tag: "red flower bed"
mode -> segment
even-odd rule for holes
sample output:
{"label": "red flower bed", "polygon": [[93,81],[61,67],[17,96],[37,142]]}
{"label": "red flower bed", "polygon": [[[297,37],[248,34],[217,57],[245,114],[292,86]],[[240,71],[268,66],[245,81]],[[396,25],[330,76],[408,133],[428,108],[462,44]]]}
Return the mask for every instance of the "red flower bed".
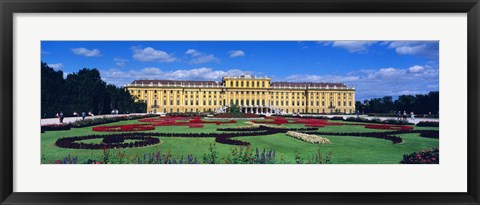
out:
{"label": "red flower bed", "polygon": [[327,122],[326,125],[331,126],[342,126],[345,124],[341,122]]}
{"label": "red flower bed", "polygon": [[103,132],[115,132],[134,131],[141,131],[154,130],[155,128],[155,127],[151,125],[141,124],[132,124],[130,125],[126,125],[108,126],[97,126],[92,128],[92,131]]}
{"label": "red flower bed", "polygon": [[222,121],[207,121],[200,119],[196,118],[188,121],[191,123],[214,123],[218,125],[219,124],[231,123],[235,123],[237,122],[236,120]]}
{"label": "red flower bed", "polygon": [[371,125],[365,125],[365,128],[374,129],[394,130],[406,131],[410,131],[414,129],[413,128],[412,126],[401,125],[397,125],[381,124],[373,124]]}
{"label": "red flower bed", "polygon": [[191,124],[190,123],[189,128],[202,128],[205,126],[202,124]]}
{"label": "red flower bed", "polygon": [[255,114],[249,113],[234,113],[236,114],[228,113],[224,113],[216,115],[215,114],[215,118],[258,118],[259,116]]}
{"label": "red flower bed", "polygon": [[144,119],[140,119],[137,121],[142,122],[160,122],[164,121],[164,119],[152,118],[148,118]]}
{"label": "red flower bed", "polygon": [[189,122],[183,122],[167,121],[160,121],[162,122],[152,123],[153,126],[187,126],[191,123]]}
{"label": "red flower bed", "polygon": [[305,124],[306,127],[325,127],[326,125],[327,124],[319,123],[313,123],[311,124]]}

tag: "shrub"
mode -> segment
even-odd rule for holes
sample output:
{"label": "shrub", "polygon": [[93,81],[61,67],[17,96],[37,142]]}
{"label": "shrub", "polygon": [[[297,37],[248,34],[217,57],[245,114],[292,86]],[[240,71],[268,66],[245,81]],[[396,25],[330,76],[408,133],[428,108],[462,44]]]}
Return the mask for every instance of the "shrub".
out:
{"label": "shrub", "polygon": [[439,122],[431,121],[420,121],[420,122],[416,124],[416,126],[423,127],[439,127]]}
{"label": "shrub", "polygon": [[132,124],[130,125],[126,125],[106,126],[100,126],[94,127],[93,126],[92,131],[103,132],[120,132],[137,131],[141,131],[154,130],[155,128],[154,126],[146,124]]}
{"label": "shrub", "polygon": [[439,131],[435,130],[421,130],[420,132],[420,136],[422,137],[429,138],[433,138],[438,139],[439,137]]}
{"label": "shrub", "polygon": [[41,127],[41,131],[42,133],[46,131],[52,131],[65,130],[69,130],[71,129],[71,125],[67,123],[65,124],[52,124],[42,125]]}
{"label": "shrub", "polygon": [[375,129],[393,130],[409,131],[413,130],[413,128],[412,126],[398,125],[380,124],[368,124],[364,126],[366,127],[364,128]]}
{"label": "shrub", "polygon": [[334,120],[342,120],[343,122],[344,118],[340,116],[335,116],[329,119]]}
{"label": "shrub", "polygon": [[402,164],[439,164],[439,150],[440,149],[437,148],[433,149],[426,150],[428,151],[423,150],[409,154],[405,154],[404,153],[403,158],[400,162]]}
{"label": "shrub", "polygon": [[[71,137],[67,137],[58,139],[55,143],[55,145],[62,148],[75,149],[101,149],[122,148],[141,147],[157,144],[161,141],[157,138],[148,136],[135,135],[115,134],[113,135],[91,135]],[[97,139],[99,138],[104,139],[108,137],[107,142],[103,141],[100,143],[84,143],[80,141],[84,140],[93,139]],[[137,141],[126,143],[116,143],[121,140],[118,138],[122,138],[125,140],[135,140]],[[109,141],[112,142],[114,143],[109,143]]]}

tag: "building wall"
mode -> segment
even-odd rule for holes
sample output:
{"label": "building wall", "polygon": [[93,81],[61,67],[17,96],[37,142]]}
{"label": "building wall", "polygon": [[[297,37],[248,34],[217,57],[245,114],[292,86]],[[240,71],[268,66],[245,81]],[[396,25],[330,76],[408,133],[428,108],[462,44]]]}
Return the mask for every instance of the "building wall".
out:
{"label": "building wall", "polygon": [[327,114],[336,112],[347,113],[355,113],[355,90],[351,88],[341,87],[318,88],[302,87],[271,87],[270,78],[256,78],[224,77],[221,85],[215,86],[202,86],[196,87],[177,85],[169,85],[151,84],[147,85],[139,84],[130,84],[125,87],[136,100],[147,103],[147,112],[163,112],[167,113],[178,112],[212,112],[216,109],[225,105],[236,104],[241,106],[268,107],[272,107],[280,109],[287,113],[325,113]]}

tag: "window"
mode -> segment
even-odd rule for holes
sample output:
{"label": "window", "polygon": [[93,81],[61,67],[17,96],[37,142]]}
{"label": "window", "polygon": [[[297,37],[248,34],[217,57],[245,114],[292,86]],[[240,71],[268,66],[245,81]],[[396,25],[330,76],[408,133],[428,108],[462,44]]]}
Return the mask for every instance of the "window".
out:
{"label": "window", "polygon": [[238,87],[238,81],[236,81],[236,87]]}
{"label": "window", "polygon": [[323,100],[322,102],[322,106],[325,106],[325,102]]}
{"label": "window", "polygon": [[350,100],[349,105],[350,106],[352,106],[352,102]]}
{"label": "window", "polygon": [[233,81],[230,81],[230,86],[233,87]]}
{"label": "window", "polygon": [[173,105],[173,100],[170,100],[170,105]]}
{"label": "window", "polygon": [[244,85],[244,82],[242,80],[241,82],[241,87],[245,86]]}
{"label": "window", "polygon": [[180,105],[180,100],[177,100],[177,105]]}
{"label": "window", "polygon": [[337,104],[339,107],[341,105],[339,101]]}
{"label": "window", "polygon": [[167,101],[165,99],[163,102],[163,105],[166,105],[167,103]]}
{"label": "window", "polygon": [[147,90],[145,90],[144,93],[147,93]]}
{"label": "window", "polygon": [[265,87],[265,82],[262,82],[262,87]]}
{"label": "window", "polygon": [[[246,82],[246,87],[249,87],[249,81]],[[248,94],[248,93],[247,92],[247,94]]]}

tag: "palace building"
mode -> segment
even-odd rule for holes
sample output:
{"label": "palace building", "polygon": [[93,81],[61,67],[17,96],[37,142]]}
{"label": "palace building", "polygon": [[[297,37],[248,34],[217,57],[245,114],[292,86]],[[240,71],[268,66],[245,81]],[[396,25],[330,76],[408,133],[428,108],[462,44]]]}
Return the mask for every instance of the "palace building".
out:
{"label": "palace building", "polygon": [[292,114],[296,113],[315,114],[346,113],[355,113],[355,89],[342,83],[285,82],[271,82],[271,79],[267,77],[259,77],[247,75],[243,75],[236,77],[223,77],[222,82],[210,81],[154,80],[136,80],[124,86],[137,102],[145,102],[147,105],[147,112],[160,113],[210,112],[214,112],[218,113],[227,112],[230,106],[235,104],[239,106],[241,112],[249,113],[268,114]]}

